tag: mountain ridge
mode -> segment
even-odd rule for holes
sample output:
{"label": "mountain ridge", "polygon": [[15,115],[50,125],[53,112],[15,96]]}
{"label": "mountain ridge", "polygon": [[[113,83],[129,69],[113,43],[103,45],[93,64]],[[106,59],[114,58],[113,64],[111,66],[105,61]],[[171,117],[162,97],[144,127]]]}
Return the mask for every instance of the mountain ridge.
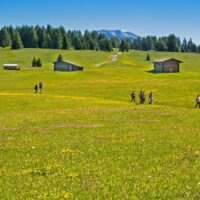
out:
{"label": "mountain ridge", "polygon": [[120,40],[125,39],[130,39],[132,41],[138,38],[139,36],[136,34],[129,31],[115,30],[102,29],[97,31],[99,34],[103,34],[109,39],[113,38],[111,37],[116,37]]}

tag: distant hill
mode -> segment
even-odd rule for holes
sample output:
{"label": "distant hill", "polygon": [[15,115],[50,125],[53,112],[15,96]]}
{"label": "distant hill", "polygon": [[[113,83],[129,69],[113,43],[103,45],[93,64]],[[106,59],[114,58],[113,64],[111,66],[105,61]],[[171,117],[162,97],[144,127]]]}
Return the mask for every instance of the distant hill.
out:
{"label": "distant hill", "polygon": [[132,41],[138,38],[139,36],[131,32],[129,32],[118,30],[109,30],[104,29],[97,31],[100,35],[100,33],[103,34],[109,39],[115,36],[116,37],[120,40],[125,39],[130,39]]}

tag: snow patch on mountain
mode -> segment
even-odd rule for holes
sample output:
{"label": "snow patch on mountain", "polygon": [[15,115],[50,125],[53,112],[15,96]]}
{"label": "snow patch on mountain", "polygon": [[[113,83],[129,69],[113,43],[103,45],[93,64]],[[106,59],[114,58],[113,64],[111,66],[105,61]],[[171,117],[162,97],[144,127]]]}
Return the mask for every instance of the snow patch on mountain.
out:
{"label": "snow patch on mountain", "polygon": [[132,41],[138,38],[139,36],[134,33],[128,31],[116,30],[111,30],[103,29],[96,32],[100,33],[98,34],[103,34],[109,39],[113,37],[117,37],[119,40],[126,39],[130,39]]}

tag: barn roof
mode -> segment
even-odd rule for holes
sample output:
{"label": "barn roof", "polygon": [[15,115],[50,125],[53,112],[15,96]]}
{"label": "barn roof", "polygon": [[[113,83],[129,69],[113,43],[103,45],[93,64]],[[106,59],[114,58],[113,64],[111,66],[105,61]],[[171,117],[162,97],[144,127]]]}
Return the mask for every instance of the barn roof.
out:
{"label": "barn roof", "polygon": [[18,67],[20,65],[16,64],[5,64],[2,66],[7,67]]}
{"label": "barn roof", "polygon": [[159,59],[154,61],[153,63],[164,63],[170,60],[174,60],[180,63],[184,63],[183,62],[174,58],[165,58],[163,59]]}
{"label": "barn roof", "polygon": [[55,64],[60,62],[74,65],[78,67],[83,67],[79,65],[68,61],[54,61],[56,62],[52,62]]}

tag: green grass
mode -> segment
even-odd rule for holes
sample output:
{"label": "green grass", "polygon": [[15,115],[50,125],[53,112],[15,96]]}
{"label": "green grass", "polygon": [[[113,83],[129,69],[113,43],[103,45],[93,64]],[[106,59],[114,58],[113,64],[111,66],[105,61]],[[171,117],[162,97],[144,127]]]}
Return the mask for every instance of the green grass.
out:
{"label": "green grass", "polygon": [[[150,72],[153,67],[152,63],[145,60],[147,52],[133,51],[123,54],[117,62],[109,63],[99,67],[95,67],[96,64],[109,61],[114,53],[109,53],[90,51],[70,51],[27,49],[12,51],[8,49],[0,49],[0,65],[7,63],[19,63],[22,67],[22,71],[5,71],[0,68],[0,199],[142,199],[200,199],[200,109],[194,109],[196,95],[200,92],[200,54],[164,53],[154,52],[150,53],[152,60],[165,57],[174,57],[184,61],[180,73],[170,74],[154,74]],[[84,72],[53,72],[53,62],[60,52],[66,60],[85,66]],[[141,88],[148,94],[152,89],[155,93],[155,104],[151,106],[147,105],[133,105],[130,101],[130,94],[133,89],[138,92]],[[33,86],[40,81],[44,82],[44,94],[34,95]],[[31,68],[31,61],[34,56],[41,58],[44,66],[40,68]]]}

